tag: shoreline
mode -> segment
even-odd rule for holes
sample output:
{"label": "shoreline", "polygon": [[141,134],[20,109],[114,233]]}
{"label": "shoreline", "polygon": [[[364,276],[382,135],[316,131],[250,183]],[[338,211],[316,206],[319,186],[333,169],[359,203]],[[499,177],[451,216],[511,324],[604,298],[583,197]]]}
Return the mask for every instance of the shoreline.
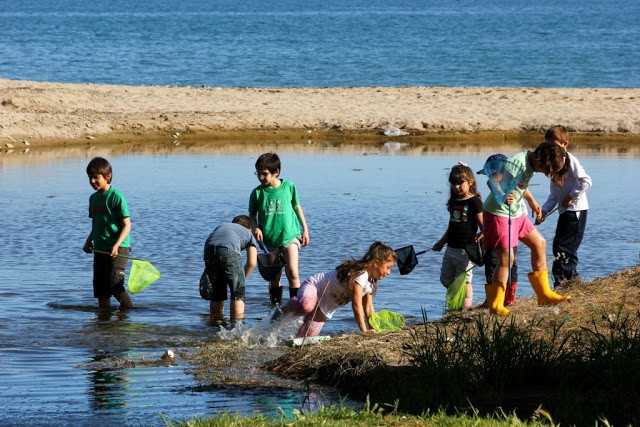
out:
{"label": "shoreline", "polygon": [[[548,127],[561,122],[570,129],[574,141],[591,140],[636,145],[640,139],[640,88],[620,89],[460,87],[356,87],[334,88],[242,88],[131,86],[40,82],[0,79],[0,143],[3,148],[27,143],[33,147],[62,147],[70,145],[105,145],[123,143],[144,143],[161,140],[176,141],[268,141],[297,142],[318,139],[341,142],[375,143],[393,140],[418,144],[424,144],[483,139],[490,143],[528,139],[537,142]],[[391,126],[405,135],[387,136],[382,132]]]}

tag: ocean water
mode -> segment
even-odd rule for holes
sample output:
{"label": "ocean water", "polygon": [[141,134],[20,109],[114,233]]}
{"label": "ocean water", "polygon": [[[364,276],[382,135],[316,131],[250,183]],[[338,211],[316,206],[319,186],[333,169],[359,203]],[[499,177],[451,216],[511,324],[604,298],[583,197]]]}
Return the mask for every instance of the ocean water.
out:
{"label": "ocean water", "polygon": [[44,81],[102,83],[136,85],[189,85],[262,87],[387,86],[640,87],[640,3],[636,0],[544,0],[532,1],[472,0],[322,0],[269,0],[252,2],[236,0],[86,0],[0,0],[0,77]]}

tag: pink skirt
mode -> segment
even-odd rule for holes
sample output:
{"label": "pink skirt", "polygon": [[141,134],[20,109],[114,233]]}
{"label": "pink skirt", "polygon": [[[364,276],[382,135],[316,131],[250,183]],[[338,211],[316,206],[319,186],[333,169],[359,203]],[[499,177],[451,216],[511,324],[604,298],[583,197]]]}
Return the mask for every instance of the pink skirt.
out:
{"label": "pink skirt", "polygon": [[[483,245],[485,250],[498,249],[506,249],[510,247],[516,247],[519,241],[535,229],[534,225],[525,214],[515,218],[511,218],[511,226],[509,226],[509,218],[494,215],[484,210],[483,215],[483,236],[484,234]],[[509,243],[509,231],[511,231],[511,237]]]}

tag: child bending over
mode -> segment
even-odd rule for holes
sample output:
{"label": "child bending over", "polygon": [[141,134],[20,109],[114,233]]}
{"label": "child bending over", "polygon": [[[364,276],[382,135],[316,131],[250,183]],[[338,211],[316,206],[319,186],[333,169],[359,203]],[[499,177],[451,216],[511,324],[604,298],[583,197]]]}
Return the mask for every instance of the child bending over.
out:
{"label": "child bending over", "polygon": [[351,302],[353,314],[357,325],[361,332],[375,332],[368,324],[368,320],[375,312],[373,304],[373,299],[378,287],[378,281],[389,275],[396,260],[396,253],[392,248],[380,242],[374,242],[363,257],[359,260],[352,259],[344,262],[332,270],[311,276],[302,283],[297,296],[292,298],[281,307],[280,311],[276,310],[277,318],[289,312],[305,318],[295,337],[311,337],[319,334],[327,319],[331,318],[337,308]]}

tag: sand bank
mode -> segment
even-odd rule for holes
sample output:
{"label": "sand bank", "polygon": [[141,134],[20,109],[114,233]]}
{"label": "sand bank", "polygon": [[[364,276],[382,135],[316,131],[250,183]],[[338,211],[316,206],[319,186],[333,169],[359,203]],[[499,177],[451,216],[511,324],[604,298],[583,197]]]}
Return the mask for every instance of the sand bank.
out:
{"label": "sand bank", "polygon": [[563,123],[575,133],[640,138],[640,88],[616,89],[453,87],[404,87],[284,88],[159,87],[48,83],[0,79],[0,142],[2,146],[27,142],[33,146],[84,143],[88,140],[128,140],[160,137],[170,139],[178,132],[180,138],[190,137],[227,138],[237,135],[277,135],[297,138],[324,135],[349,135],[360,138],[374,137],[391,126],[409,134],[403,138],[426,139],[435,136],[540,134],[551,125]]}

